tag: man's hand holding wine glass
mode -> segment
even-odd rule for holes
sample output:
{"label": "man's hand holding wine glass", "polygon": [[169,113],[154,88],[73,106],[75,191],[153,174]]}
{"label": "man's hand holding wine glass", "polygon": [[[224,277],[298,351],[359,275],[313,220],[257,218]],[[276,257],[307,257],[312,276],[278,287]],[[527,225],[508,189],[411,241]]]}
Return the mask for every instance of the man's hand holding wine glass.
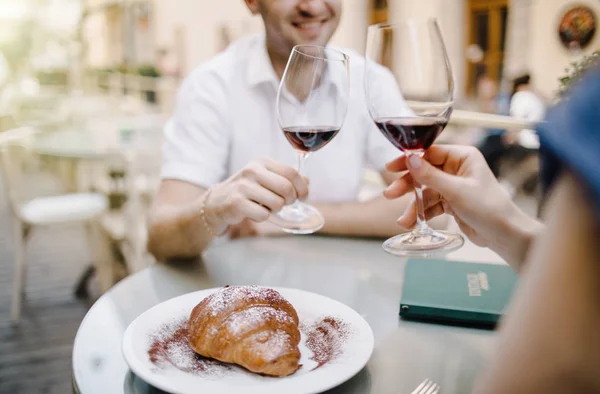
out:
{"label": "man's hand holding wine glass", "polygon": [[211,193],[205,203],[205,215],[210,226],[214,229],[222,229],[227,226],[240,224],[244,219],[259,222],[266,221],[272,213],[279,212],[286,204],[291,204],[298,199],[302,199],[308,196],[308,182],[293,168],[268,158],[264,158],[250,163],[236,174],[211,188]]}

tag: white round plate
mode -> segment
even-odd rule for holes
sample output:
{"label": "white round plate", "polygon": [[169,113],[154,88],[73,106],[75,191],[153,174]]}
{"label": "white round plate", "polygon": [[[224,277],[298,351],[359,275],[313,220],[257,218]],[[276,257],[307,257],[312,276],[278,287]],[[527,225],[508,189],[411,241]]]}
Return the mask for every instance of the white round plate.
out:
{"label": "white round plate", "polygon": [[200,393],[225,394],[242,392],[246,394],[304,394],[319,393],[339,385],[357,374],[366,364],[370,358],[374,347],[373,333],[367,322],[355,311],[342,303],[320,295],[300,290],[274,287],[277,291],[296,308],[301,324],[310,324],[322,318],[329,316],[337,318],[347,324],[349,333],[347,339],[342,344],[342,351],[334,360],[313,371],[316,362],[310,359],[312,353],[305,345],[306,338],[303,332],[300,347],[302,368],[290,376],[277,378],[261,376],[236,367],[216,377],[184,372],[174,367],[159,368],[151,362],[148,353],[153,335],[164,325],[176,320],[188,317],[192,309],[204,298],[220,288],[214,288],[191,293],[168,300],[148,310],[136,318],[129,326],[124,334],[122,347],[124,358],[133,372],[148,383],[160,389],[176,394],[193,394]]}

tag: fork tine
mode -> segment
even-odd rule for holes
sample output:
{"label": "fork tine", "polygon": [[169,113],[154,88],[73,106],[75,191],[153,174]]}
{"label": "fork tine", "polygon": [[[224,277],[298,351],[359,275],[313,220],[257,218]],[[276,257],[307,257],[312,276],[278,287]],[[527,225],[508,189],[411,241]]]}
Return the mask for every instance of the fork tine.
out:
{"label": "fork tine", "polygon": [[434,382],[428,379],[426,379],[426,384],[422,387],[420,391],[418,391],[418,394],[427,394],[428,392],[435,384]]}
{"label": "fork tine", "polygon": [[416,389],[411,392],[411,394],[418,394],[422,393],[422,389],[429,383],[429,379],[425,379]]}
{"label": "fork tine", "polygon": [[435,394],[439,392],[439,386],[436,384],[432,382],[433,384],[429,390],[425,393],[423,394]]}
{"label": "fork tine", "polygon": [[430,390],[435,387],[435,383],[433,381],[429,381],[428,385],[425,386],[422,390],[420,394],[429,394]]}

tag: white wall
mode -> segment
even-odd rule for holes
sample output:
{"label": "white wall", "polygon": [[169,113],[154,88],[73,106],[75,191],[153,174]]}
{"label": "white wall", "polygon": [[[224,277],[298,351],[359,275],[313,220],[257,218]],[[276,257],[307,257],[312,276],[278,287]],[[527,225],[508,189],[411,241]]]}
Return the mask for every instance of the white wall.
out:
{"label": "white wall", "polygon": [[175,32],[178,28],[182,30],[185,50],[185,63],[183,67],[183,72],[188,72],[201,62],[211,58],[219,49],[218,28],[224,21],[233,25],[240,24],[252,18],[250,14],[242,0],[154,0],[155,38],[157,48],[165,47],[174,48],[176,37]]}
{"label": "white wall", "polygon": [[114,8],[91,13],[86,19],[83,32],[86,43],[86,66],[94,68],[114,67],[120,64],[122,60],[124,41],[123,25],[121,12],[118,9]]}
{"label": "white wall", "polygon": [[[597,18],[600,17],[600,1],[596,0],[533,0],[531,17],[531,39],[528,63],[535,88],[546,97],[551,98],[558,87],[558,78],[564,74],[564,68],[572,61],[578,58],[567,50],[560,41],[558,34],[558,25],[561,17],[570,5],[587,5],[595,11]],[[600,49],[600,30],[598,26],[594,39],[586,49],[585,53],[589,53],[596,49]],[[600,19],[596,22],[600,24]]]}
{"label": "white wall", "polygon": [[342,6],[343,8],[340,24],[336,32],[332,38],[331,43],[338,46],[348,48],[354,50],[363,55],[364,54],[366,39],[366,32],[368,27],[369,17],[369,0],[343,0]]}
{"label": "white wall", "polygon": [[415,18],[420,19],[434,17],[438,19],[453,70],[455,83],[455,98],[459,101],[464,95],[464,78],[465,70],[464,47],[464,0],[391,0],[389,3],[390,21],[396,21],[407,18]]}
{"label": "white wall", "polygon": [[507,31],[504,65],[504,75],[508,81],[517,76],[530,71],[529,58],[530,44],[531,46],[532,26],[531,22],[532,16],[532,8],[533,0],[510,0]]}
{"label": "white wall", "polygon": [[[186,42],[186,60],[183,72],[189,72],[200,63],[209,59],[220,50],[220,38],[219,27],[226,22],[234,36],[255,33],[263,30],[260,17],[252,17],[243,0],[154,0],[156,48],[172,47],[174,43],[174,31],[178,26],[185,30]],[[368,18],[367,10],[368,0],[343,0],[343,11],[341,23],[332,40],[333,44],[351,48],[363,54]]]}

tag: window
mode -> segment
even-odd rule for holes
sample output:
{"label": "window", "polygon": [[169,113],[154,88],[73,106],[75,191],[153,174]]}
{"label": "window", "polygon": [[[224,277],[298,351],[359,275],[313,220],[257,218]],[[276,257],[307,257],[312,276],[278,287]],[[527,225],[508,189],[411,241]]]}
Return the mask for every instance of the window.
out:
{"label": "window", "polygon": [[370,15],[370,24],[374,24],[383,22],[387,21],[389,16],[388,11],[388,0],[371,0]]}
{"label": "window", "polygon": [[[388,0],[371,0],[370,18],[369,19],[370,24],[375,24],[384,22],[388,21],[389,17],[388,4]],[[386,48],[387,50],[383,53],[382,58],[377,60],[382,64],[388,67],[391,67],[392,62],[391,43],[391,35],[387,35],[384,37]]]}
{"label": "window", "polygon": [[504,56],[508,15],[509,10],[508,5],[508,0],[469,0],[467,12],[468,30],[467,46],[477,45],[481,51],[483,55],[481,59],[475,62],[467,58],[467,84],[466,89],[468,93],[473,94],[480,78],[486,76],[499,83],[501,82],[504,63]]}

